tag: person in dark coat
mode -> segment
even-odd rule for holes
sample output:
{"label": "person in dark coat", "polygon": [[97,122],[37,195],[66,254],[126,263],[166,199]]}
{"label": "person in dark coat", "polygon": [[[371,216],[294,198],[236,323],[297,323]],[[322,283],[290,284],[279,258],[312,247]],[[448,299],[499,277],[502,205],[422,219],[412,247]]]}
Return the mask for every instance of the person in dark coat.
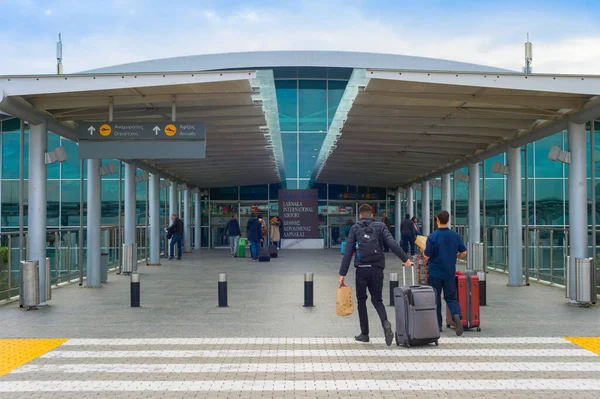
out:
{"label": "person in dark coat", "polygon": [[234,214],[231,220],[227,224],[224,231],[224,235],[227,236],[229,233],[229,241],[231,256],[233,257],[237,257],[239,237],[241,236],[241,231],[238,219],[236,214]]}
{"label": "person in dark coat", "polygon": [[166,230],[168,237],[170,237],[170,249],[169,260],[174,260],[174,248],[177,244],[177,260],[181,260],[182,256],[182,243],[184,228],[182,220],[178,218],[176,214],[172,214],[171,219],[172,223]]}
{"label": "person in dark coat", "polygon": [[247,238],[250,243],[251,252],[251,256],[253,261],[258,261],[258,254],[262,239],[263,235],[263,229],[262,224],[259,219],[257,214],[253,214],[249,220],[247,226]]}
{"label": "person in dark coat", "polygon": [[403,250],[407,253],[409,253],[409,246],[410,248],[410,254],[413,255],[415,254],[415,240],[417,235],[416,224],[410,219],[410,215],[406,213],[405,219],[401,222],[400,229],[402,245]]}

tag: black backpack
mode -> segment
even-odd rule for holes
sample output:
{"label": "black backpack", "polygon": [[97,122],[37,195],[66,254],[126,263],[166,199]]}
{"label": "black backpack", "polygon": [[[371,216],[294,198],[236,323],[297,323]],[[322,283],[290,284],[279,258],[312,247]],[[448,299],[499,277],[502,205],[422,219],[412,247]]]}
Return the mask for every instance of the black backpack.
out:
{"label": "black backpack", "polygon": [[373,263],[382,260],[384,256],[381,243],[380,230],[374,225],[374,221],[367,223],[358,222],[359,229],[356,234],[357,244],[358,245],[357,256],[363,264]]}

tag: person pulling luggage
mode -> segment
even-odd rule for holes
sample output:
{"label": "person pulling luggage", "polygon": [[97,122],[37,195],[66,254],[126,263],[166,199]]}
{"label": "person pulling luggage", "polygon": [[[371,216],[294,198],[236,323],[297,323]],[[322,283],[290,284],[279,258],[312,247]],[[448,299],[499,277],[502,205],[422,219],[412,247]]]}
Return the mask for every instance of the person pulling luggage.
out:
{"label": "person pulling luggage", "polygon": [[437,313],[439,329],[442,330],[441,292],[443,288],[446,303],[452,315],[452,319],[456,323],[456,327],[455,331],[457,336],[462,335],[464,330],[461,320],[462,316],[460,306],[457,300],[457,295],[455,278],[456,272],[456,262],[457,258],[464,258],[467,254],[467,249],[465,245],[458,234],[448,228],[450,217],[448,211],[442,210],[436,216],[436,220],[439,228],[427,238],[424,254],[424,260],[428,265],[429,278],[428,283],[436,290]]}
{"label": "person pulling luggage", "polygon": [[391,324],[388,320],[382,297],[385,263],[385,256],[383,252],[385,243],[392,252],[401,259],[406,268],[412,265],[407,255],[398,245],[384,223],[373,220],[372,206],[363,203],[359,209],[360,220],[351,228],[346,240],[346,244],[339,272],[340,276],[338,282],[341,287],[344,283],[355,249],[356,253],[354,264],[356,271],[356,294],[361,333],[354,338],[360,342],[369,342],[369,327],[366,303],[368,290],[371,296],[371,301],[377,312],[383,327],[386,344],[391,346],[394,336]]}
{"label": "person pulling luggage", "polygon": [[172,224],[165,230],[170,238],[169,253],[169,260],[173,260],[175,255],[174,252],[176,245],[177,247],[177,260],[181,260],[182,256],[182,243],[184,230],[184,226],[182,221],[176,214],[172,214],[171,217]]}
{"label": "person pulling luggage", "polygon": [[232,257],[238,257],[238,246],[239,238],[241,235],[241,231],[238,219],[236,214],[234,214],[227,224],[224,231],[224,235],[226,238],[228,233],[229,239],[230,253]]}

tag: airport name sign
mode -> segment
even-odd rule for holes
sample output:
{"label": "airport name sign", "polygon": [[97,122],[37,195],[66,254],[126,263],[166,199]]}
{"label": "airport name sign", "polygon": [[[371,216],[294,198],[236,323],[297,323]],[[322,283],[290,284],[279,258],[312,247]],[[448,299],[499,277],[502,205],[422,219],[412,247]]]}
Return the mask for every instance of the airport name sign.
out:
{"label": "airport name sign", "polygon": [[206,126],[204,122],[159,122],[155,123],[141,122],[81,122],[78,128],[78,135],[80,140],[101,141],[126,140],[124,141],[137,140],[206,140]]}

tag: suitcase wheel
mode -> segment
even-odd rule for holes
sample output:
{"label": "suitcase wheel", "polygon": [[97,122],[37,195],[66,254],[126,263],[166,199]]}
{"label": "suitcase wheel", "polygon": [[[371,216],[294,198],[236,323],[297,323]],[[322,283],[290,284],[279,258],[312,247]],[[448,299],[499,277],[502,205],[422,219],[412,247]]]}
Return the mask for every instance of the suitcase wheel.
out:
{"label": "suitcase wheel", "polygon": [[479,327],[478,326],[476,330],[478,331],[476,332],[481,332],[481,328]]}
{"label": "suitcase wheel", "polygon": [[408,342],[406,342],[405,346],[406,348],[410,348],[410,343]]}
{"label": "suitcase wheel", "polygon": [[439,341],[437,340],[435,340],[435,345],[438,346],[439,346]]}

